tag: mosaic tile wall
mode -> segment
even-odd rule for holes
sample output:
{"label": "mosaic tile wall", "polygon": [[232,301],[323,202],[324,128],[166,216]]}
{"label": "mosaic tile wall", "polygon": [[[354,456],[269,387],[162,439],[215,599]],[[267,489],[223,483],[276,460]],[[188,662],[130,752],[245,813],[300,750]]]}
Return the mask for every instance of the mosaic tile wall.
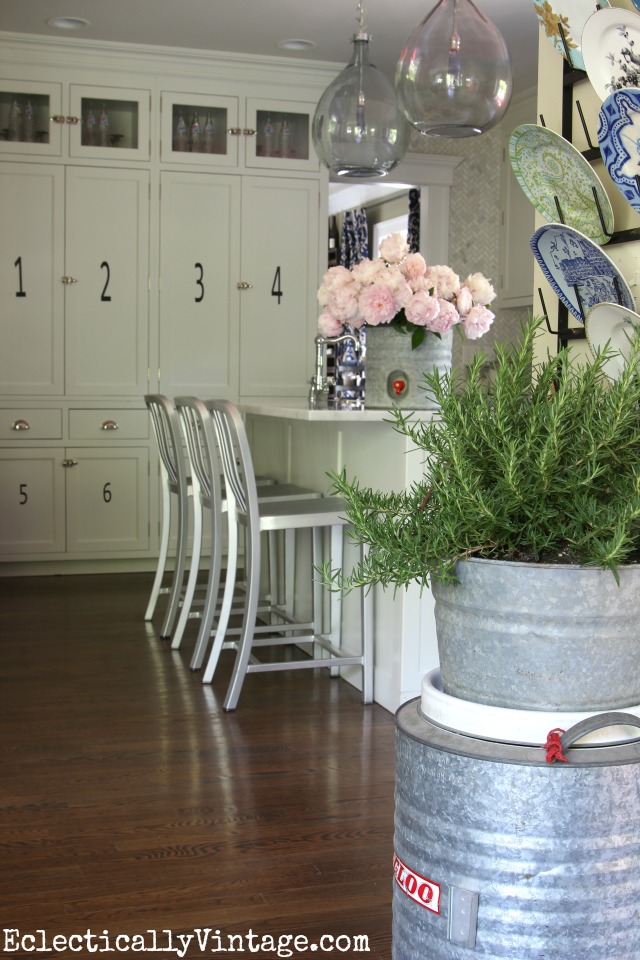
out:
{"label": "mosaic tile wall", "polygon": [[[454,170],[454,181],[451,189],[449,263],[462,278],[473,272],[479,271],[492,280],[497,290],[500,271],[500,219],[503,125],[509,121],[506,117],[502,125],[477,138],[455,140],[423,137],[415,132],[412,137],[409,149],[414,154],[444,154],[463,157],[464,161]],[[493,345],[496,341],[509,342],[519,337],[521,322],[527,319],[529,310],[525,307],[496,311],[496,319],[489,333],[477,342],[466,341],[454,336],[453,364],[459,368],[466,366],[477,349],[481,349],[491,361],[494,355]]]}

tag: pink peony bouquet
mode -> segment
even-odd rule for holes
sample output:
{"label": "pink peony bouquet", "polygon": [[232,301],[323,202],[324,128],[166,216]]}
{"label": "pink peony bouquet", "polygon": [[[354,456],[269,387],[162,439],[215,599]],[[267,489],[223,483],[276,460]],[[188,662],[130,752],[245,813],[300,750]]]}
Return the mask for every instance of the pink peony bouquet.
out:
{"label": "pink peony bouquet", "polygon": [[367,325],[389,324],[400,332],[411,334],[413,348],[419,346],[428,330],[440,336],[458,324],[467,338],[476,339],[488,332],[495,315],[487,308],[496,295],[491,283],[480,273],[471,274],[463,283],[449,266],[428,266],[420,253],[411,253],[403,235],[397,232],[381,241],[379,258],[362,261],[350,270],[341,266],[332,267],[324,275],[318,294],[318,301],[323,310],[317,322],[319,333],[325,336],[339,336],[347,323],[357,328]]}

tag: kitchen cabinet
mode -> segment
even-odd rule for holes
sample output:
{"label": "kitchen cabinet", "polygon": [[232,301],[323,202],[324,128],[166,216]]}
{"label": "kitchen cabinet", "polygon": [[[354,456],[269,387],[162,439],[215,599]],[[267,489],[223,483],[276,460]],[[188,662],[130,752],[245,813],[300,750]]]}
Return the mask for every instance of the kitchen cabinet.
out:
{"label": "kitchen cabinet", "polygon": [[4,326],[3,349],[0,353],[0,394],[28,394],[141,395],[146,391],[148,372],[148,330],[149,174],[145,171],[9,163],[0,165],[0,201],[4,215],[0,220],[0,305]]}
{"label": "kitchen cabinet", "polygon": [[6,79],[0,81],[0,155],[21,155],[37,157],[53,156],[83,157],[89,159],[109,159],[121,161],[149,160],[151,96],[150,91],[117,87]]}
{"label": "kitchen cabinet", "polygon": [[311,143],[311,123],[315,104],[275,99],[164,91],[161,98],[161,157],[164,162],[199,166],[247,169],[274,172],[284,171],[318,173],[319,163]]}

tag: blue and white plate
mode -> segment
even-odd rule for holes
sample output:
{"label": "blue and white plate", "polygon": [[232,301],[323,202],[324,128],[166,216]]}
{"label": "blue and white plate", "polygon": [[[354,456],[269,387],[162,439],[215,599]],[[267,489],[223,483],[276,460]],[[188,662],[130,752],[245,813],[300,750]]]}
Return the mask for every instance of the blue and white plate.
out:
{"label": "blue and white plate", "polygon": [[601,9],[591,15],[585,23],[581,38],[584,67],[596,93],[603,102],[612,93],[619,89],[640,87],[640,16],[634,12],[616,7],[607,9]]}
{"label": "blue and white plate", "polygon": [[605,100],[599,114],[598,139],[602,156],[609,175],[622,194],[633,208],[640,211],[640,187],[637,178],[640,173],[640,89],[627,88],[613,93]]}
{"label": "blue and white plate", "polygon": [[598,303],[590,309],[585,320],[585,331],[588,344],[594,356],[608,345],[613,352],[604,364],[604,371],[611,380],[616,380],[620,377],[631,346],[630,341],[635,329],[640,326],[640,315],[615,303]]}
{"label": "blue and white plate", "polygon": [[[540,24],[546,36],[558,51],[577,69],[584,70],[585,66],[581,46],[582,32],[586,22],[596,9],[596,0],[534,0],[534,5]],[[609,7],[609,0],[599,0],[602,7]]]}
{"label": "blue and white plate", "polygon": [[614,218],[610,200],[597,174],[581,153],[567,140],[548,128],[534,124],[522,124],[512,132],[509,142],[509,159],[516,178],[527,196],[548,221],[553,222],[560,220],[585,234],[598,243],[605,244],[609,239],[613,230]]}
{"label": "blue and white plate", "polygon": [[635,310],[635,303],[629,286],[617,267],[601,248],[580,231],[562,224],[547,224],[535,231],[530,241],[531,248],[547,280],[556,294],[575,318],[582,322],[592,307],[598,303],[607,302],[619,303],[630,310]]}

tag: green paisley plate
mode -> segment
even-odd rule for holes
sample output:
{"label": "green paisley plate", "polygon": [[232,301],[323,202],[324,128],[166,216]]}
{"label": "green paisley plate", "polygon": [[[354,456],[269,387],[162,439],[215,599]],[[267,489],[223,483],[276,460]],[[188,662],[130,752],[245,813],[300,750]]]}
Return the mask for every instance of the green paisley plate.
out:
{"label": "green paisley plate", "polygon": [[613,229],[613,212],[609,198],[599,178],[589,163],[576,148],[565,139],[547,128],[533,124],[522,124],[514,130],[509,141],[509,157],[513,171],[525,194],[549,222],[561,222],[579,231],[600,245],[606,244]]}
{"label": "green paisley plate", "polygon": [[[584,70],[585,66],[582,51],[582,32],[587,19],[597,10],[596,0],[534,0],[534,5],[540,24],[546,36],[560,53],[577,69]],[[610,7],[609,0],[599,0],[599,8]],[[564,36],[564,44],[562,38],[561,31]]]}

